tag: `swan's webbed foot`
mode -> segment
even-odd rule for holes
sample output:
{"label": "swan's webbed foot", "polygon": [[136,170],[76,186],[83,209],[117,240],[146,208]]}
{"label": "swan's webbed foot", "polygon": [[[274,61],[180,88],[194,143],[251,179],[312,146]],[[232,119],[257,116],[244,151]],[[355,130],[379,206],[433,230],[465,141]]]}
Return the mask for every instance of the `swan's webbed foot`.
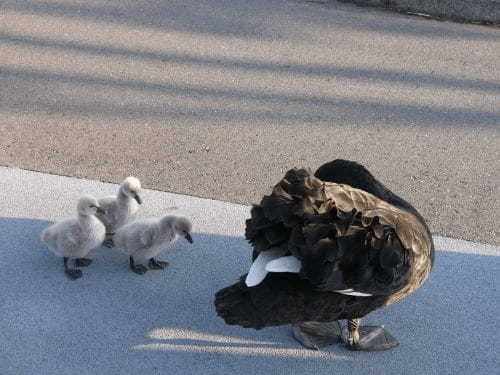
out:
{"label": "swan's webbed foot", "polygon": [[76,259],[75,259],[74,263],[76,267],[85,267],[89,266],[92,262],[92,259],[84,258],[78,258]]}
{"label": "swan's webbed foot", "polygon": [[359,326],[361,319],[353,319],[348,321],[348,325],[345,336],[346,345],[348,349],[355,351],[381,351],[393,348],[399,345],[399,343],[384,327],[374,326]]}
{"label": "swan's webbed foot", "polygon": [[82,271],[77,269],[72,269],[68,267],[68,257],[64,257],[63,259],[65,271],[66,274],[71,280],[75,280],[82,277]]}
{"label": "swan's webbed foot", "polygon": [[152,258],[149,260],[149,264],[148,264],[150,269],[158,270],[163,269],[167,267],[169,263],[165,261],[161,261],[154,258]]}
{"label": "swan's webbed foot", "polygon": [[132,256],[130,256],[130,269],[135,273],[141,275],[145,274],[148,270],[145,266],[140,264],[136,265]]}
{"label": "swan's webbed foot", "polygon": [[339,321],[327,322],[314,322],[304,322],[299,324],[293,325],[293,335],[295,339],[301,343],[304,347],[315,350],[319,350],[327,346],[335,344],[341,341],[341,331]]}

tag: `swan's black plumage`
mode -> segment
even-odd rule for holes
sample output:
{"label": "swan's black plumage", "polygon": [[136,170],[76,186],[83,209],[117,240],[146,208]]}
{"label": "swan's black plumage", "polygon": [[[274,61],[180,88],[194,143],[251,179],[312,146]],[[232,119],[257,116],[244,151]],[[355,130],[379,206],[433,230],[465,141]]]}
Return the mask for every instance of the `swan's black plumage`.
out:
{"label": "swan's black plumage", "polygon": [[[417,288],[427,279],[432,266],[433,250],[432,239],[424,220],[412,206],[391,192],[379,182],[360,164],[343,160],[336,160],[320,167],[313,176],[309,170],[292,168],[274,188],[272,194],[263,198],[260,204],[253,207],[246,228],[246,237],[254,248],[254,258],[261,252],[278,248],[299,259],[303,265],[299,274],[279,273],[269,273],[261,284],[248,288],[243,280],[218,292],[215,301],[217,312],[227,323],[259,329],[268,326],[314,321],[319,322],[359,318],[378,308],[399,300]],[[337,291],[351,290],[372,296],[357,296],[341,294]]]}
{"label": "swan's black plumage", "polygon": [[[418,211],[409,203],[391,191],[379,181],[362,165],[356,162],[342,159],[337,159],[324,164],[317,169],[314,175],[321,180],[327,182],[332,182],[340,184],[346,184],[358,189],[365,191],[397,207],[407,210],[416,216],[424,226],[430,238],[431,236],[430,231],[424,219]],[[431,253],[432,257],[431,261],[434,262],[434,252]]]}
{"label": "swan's black plumage", "polygon": [[381,199],[396,206],[401,207],[410,211],[421,219],[421,217],[417,210],[410,204],[392,192],[380,182],[362,165],[356,162],[340,159],[335,160],[324,164],[317,169],[314,176],[325,182],[332,182],[340,184],[345,184],[372,194]]}

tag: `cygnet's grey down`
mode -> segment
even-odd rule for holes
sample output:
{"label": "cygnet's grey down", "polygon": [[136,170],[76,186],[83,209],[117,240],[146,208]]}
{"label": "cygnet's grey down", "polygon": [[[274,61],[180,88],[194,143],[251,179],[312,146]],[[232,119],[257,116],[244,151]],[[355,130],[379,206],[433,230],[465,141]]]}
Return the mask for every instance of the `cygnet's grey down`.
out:
{"label": "cygnet's grey down", "polygon": [[106,212],[103,214],[97,214],[97,217],[102,221],[106,228],[106,238],[104,242],[105,247],[114,247],[113,237],[117,230],[122,226],[135,219],[135,217],[142,201],[138,193],[141,188],[141,183],[136,177],[129,176],[121,184],[117,195],[103,198],[98,201],[100,206]]}
{"label": "cygnet's grey down", "polygon": [[153,218],[134,221],[127,224],[118,229],[114,238],[115,244],[123,252],[129,256],[130,266],[131,270],[138,274],[144,274],[148,269],[142,264],[148,262],[149,269],[164,269],[169,263],[155,258],[161,251],[163,247],[174,242],[178,236],[184,237],[188,242],[193,243],[193,240],[191,236],[192,224],[187,218],[178,216],[166,216],[161,218]]}
{"label": "cygnet's grey down", "polygon": [[67,219],[52,225],[44,229],[41,233],[41,240],[58,256],[63,257],[65,272],[69,278],[74,280],[83,276],[81,270],[69,268],[68,263],[68,259],[74,259],[74,263],[75,267],[85,267],[91,264],[92,260],[85,257],[90,250],[101,245],[105,238],[105,226],[95,216],[96,212],[103,213],[97,200],[93,196],[85,195],[79,199],[77,207],[77,218]]}

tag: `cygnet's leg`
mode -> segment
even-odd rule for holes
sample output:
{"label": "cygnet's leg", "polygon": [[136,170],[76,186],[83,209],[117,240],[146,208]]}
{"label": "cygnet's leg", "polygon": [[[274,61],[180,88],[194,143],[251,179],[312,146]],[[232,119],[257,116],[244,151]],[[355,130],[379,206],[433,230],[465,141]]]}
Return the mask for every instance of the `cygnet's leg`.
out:
{"label": "cygnet's leg", "polygon": [[63,259],[64,263],[65,272],[68,277],[73,280],[75,280],[82,277],[82,273],[80,270],[76,269],[72,269],[68,267],[68,257],[64,257]]}
{"label": "cygnet's leg", "polygon": [[310,321],[294,325],[293,328],[293,337],[305,347],[310,349],[319,350],[327,346],[341,342],[341,331],[339,321],[327,322],[316,322]]}
{"label": "cygnet's leg", "polygon": [[74,262],[75,266],[78,267],[85,267],[89,266],[92,262],[92,259],[84,258],[76,258]]}
{"label": "cygnet's leg", "polygon": [[114,233],[106,233],[106,236],[104,242],[103,240],[103,244],[105,247],[112,248],[114,247],[114,243],[113,238]]}
{"label": "cygnet's leg", "polygon": [[133,272],[137,274],[141,275],[147,272],[148,269],[143,265],[140,264],[136,265],[135,264],[133,256],[130,256],[129,261],[130,259],[130,267]]}
{"label": "cygnet's leg", "polygon": [[154,258],[151,258],[149,261],[149,268],[151,269],[160,270],[158,269],[163,269],[168,266],[169,263],[165,261],[161,261]]}
{"label": "cygnet's leg", "polygon": [[399,343],[384,327],[370,326],[360,326],[361,319],[349,319],[345,337],[346,344],[348,349],[356,351],[381,351],[390,349],[399,345]]}

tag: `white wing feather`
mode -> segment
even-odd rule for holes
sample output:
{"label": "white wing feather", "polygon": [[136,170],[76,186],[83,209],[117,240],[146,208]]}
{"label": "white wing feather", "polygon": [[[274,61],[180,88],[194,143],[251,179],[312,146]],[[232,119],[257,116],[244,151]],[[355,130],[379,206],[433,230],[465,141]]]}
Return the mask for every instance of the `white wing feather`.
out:
{"label": "white wing feather", "polygon": [[266,265],[273,260],[281,257],[285,254],[285,250],[279,249],[274,249],[276,250],[271,250],[260,252],[258,256],[252,264],[249,271],[247,276],[245,282],[248,287],[252,287],[257,285],[262,282],[265,278],[268,272],[266,269]]}

